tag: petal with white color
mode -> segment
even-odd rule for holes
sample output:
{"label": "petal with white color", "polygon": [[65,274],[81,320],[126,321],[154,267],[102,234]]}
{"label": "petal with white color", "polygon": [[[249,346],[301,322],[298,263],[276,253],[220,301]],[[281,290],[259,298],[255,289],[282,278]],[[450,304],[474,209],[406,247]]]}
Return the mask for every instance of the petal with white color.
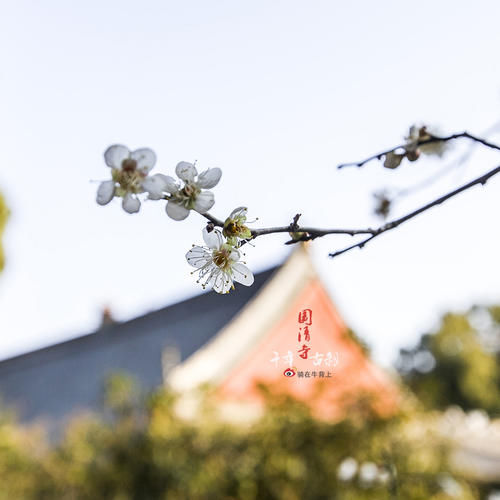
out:
{"label": "petal with white color", "polygon": [[108,147],[104,154],[105,162],[108,166],[114,168],[121,169],[123,160],[129,158],[130,152],[126,146],[117,144],[112,146]]}
{"label": "petal with white color", "polygon": [[199,193],[195,201],[194,206],[194,210],[202,214],[205,213],[212,208],[215,202],[213,193],[209,191],[204,191]]}
{"label": "petal with white color", "polygon": [[154,166],[156,162],[156,155],[152,149],[146,148],[140,148],[131,153],[130,156],[132,159],[136,160],[138,169],[147,174]]}
{"label": "petal with white color", "polygon": [[222,235],[219,231],[215,229],[208,233],[206,226],[202,232],[203,238],[207,246],[211,249],[219,249],[223,243],[223,239]]}
{"label": "petal with white color", "polygon": [[235,263],[232,267],[232,276],[235,281],[240,283],[246,286],[252,285],[254,281],[254,276],[250,269],[246,266],[240,263]]}
{"label": "petal with white color", "polygon": [[128,193],[124,196],[122,206],[123,208],[126,212],[131,214],[136,213],[139,211],[141,205],[140,200],[136,197],[135,197],[130,193]]}
{"label": "petal with white color", "polygon": [[233,219],[240,216],[246,216],[247,211],[247,207],[237,207],[239,208],[234,209],[229,216],[230,219]]}
{"label": "petal with white color", "polygon": [[167,190],[168,183],[167,176],[160,174],[154,174],[156,175],[146,177],[142,183],[142,187],[149,193],[149,198],[154,200],[158,200],[163,198],[164,194]]}
{"label": "petal with white color", "polygon": [[209,285],[212,286],[214,291],[221,294],[225,294],[229,292],[233,284],[231,277],[225,272],[219,272],[215,277],[215,279],[210,280]]}
{"label": "petal with white color", "polygon": [[197,171],[196,167],[192,164],[188,162],[179,162],[176,167],[176,175],[182,180],[186,182],[190,182],[194,181],[194,177],[197,175]]}
{"label": "petal with white color", "polygon": [[115,185],[114,181],[105,181],[100,184],[98,189],[97,194],[96,200],[99,205],[105,205],[109,203],[113,199],[115,192]]}
{"label": "petal with white color", "polygon": [[221,177],[222,173],[221,169],[217,168],[213,168],[205,171],[200,174],[196,183],[199,188],[208,189],[212,188],[217,185]]}
{"label": "petal with white color", "polygon": [[212,258],[210,253],[203,248],[198,246],[195,246],[186,253],[186,258],[188,263],[192,266],[196,268],[200,268],[211,262]]}
{"label": "petal with white color", "polygon": [[173,219],[178,221],[183,220],[189,216],[189,210],[183,206],[174,202],[170,200],[166,206],[166,211],[168,216]]}
{"label": "petal with white color", "polygon": [[233,249],[233,250],[229,256],[229,259],[233,261],[234,262],[236,262],[241,259],[239,258],[241,257],[240,253],[237,249]]}
{"label": "petal with white color", "polygon": [[180,189],[180,185],[173,177],[169,176],[164,176],[166,184],[166,191],[167,191],[172,194],[176,193]]}

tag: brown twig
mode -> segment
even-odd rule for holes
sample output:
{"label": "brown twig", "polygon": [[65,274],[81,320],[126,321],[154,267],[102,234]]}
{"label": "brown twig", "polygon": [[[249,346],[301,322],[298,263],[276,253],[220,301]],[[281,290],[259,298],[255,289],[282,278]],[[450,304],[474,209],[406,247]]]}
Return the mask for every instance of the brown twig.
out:
{"label": "brown twig", "polygon": [[387,223],[377,229],[367,238],[355,244],[338,251],[329,254],[329,256],[333,258],[356,248],[362,249],[366,244],[381,234],[397,227],[407,221],[428,210],[433,207],[443,203],[444,202],[460,193],[478,184],[485,185],[488,180],[495,175],[500,172],[500,165],[485,174],[454,190],[404,216]]}
{"label": "brown twig", "polygon": [[208,213],[203,213],[205,214],[200,214],[214,224],[214,226],[220,227],[224,227],[224,222],[220,220]]}
{"label": "brown twig", "polygon": [[[431,135],[429,139],[419,140],[412,144],[417,147],[423,145],[438,142],[445,142],[461,138],[465,138],[481,144],[489,148],[500,151],[500,146],[498,145],[464,131],[465,132],[457,133],[442,137]],[[362,167],[367,163],[374,160],[381,160],[386,155],[400,149],[404,149],[410,144],[406,143],[407,144],[402,144],[387,150],[371,156],[359,162],[351,162],[338,165],[337,168],[340,169],[351,166],[358,167]]]}
{"label": "brown twig", "polygon": [[[311,236],[306,236],[307,240],[313,239],[330,234],[347,234],[353,236],[359,234],[372,234],[376,231],[370,228],[364,229],[324,229],[298,226],[297,230],[292,232],[302,232],[307,233]],[[290,233],[290,226],[275,227],[256,229],[251,231],[254,239],[259,236],[275,233]],[[305,241],[303,240],[293,240],[296,241]]]}
{"label": "brown twig", "polygon": [[[378,236],[397,227],[420,214],[442,203],[464,191],[476,185],[480,184],[484,185],[492,177],[500,172],[500,166],[498,166],[479,177],[460,187],[411,212],[406,215],[389,222],[377,228],[353,229],[343,229],[337,228],[329,229],[325,229],[309,227],[302,227],[297,223],[301,214],[295,215],[291,224],[287,226],[252,229],[252,240],[260,236],[277,233],[304,233],[298,238],[294,238],[284,244],[293,244],[303,241],[312,240],[316,238],[331,234],[344,234],[353,236],[362,234],[370,236],[360,241],[343,249],[329,254],[330,257],[336,257],[356,248],[362,249],[365,245]],[[206,213],[203,216],[211,222],[214,226],[223,227],[225,223],[210,214]],[[244,240],[243,244],[251,240]]]}
{"label": "brown twig", "polygon": [[[263,235],[277,233],[301,232],[308,233],[307,240],[312,239],[329,234],[347,234],[353,236],[359,234],[374,234],[377,230],[368,228],[366,229],[325,229],[306,227],[300,227],[298,224],[298,219],[301,214],[297,214],[290,225],[286,226],[263,228],[251,230],[252,236],[252,240]],[[224,222],[209,213],[200,214],[215,226],[220,227],[224,227]],[[293,240],[296,241],[305,241],[303,240]]]}

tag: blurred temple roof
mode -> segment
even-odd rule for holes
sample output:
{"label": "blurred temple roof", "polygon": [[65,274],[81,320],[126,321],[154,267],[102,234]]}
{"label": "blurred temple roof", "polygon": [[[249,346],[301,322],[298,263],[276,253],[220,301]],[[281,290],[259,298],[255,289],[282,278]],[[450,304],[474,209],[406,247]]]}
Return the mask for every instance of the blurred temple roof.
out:
{"label": "blurred temple roof", "polygon": [[[230,294],[205,293],[123,323],[114,322],[109,311],[105,310],[101,328],[96,332],[0,362],[0,398],[6,406],[15,408],[21,421],[26,422],[41,419],[53,426],[62,424],[69,417],[81,412],[102,410],[104,382],[109,375],[120,372],[133,376],[145,391],[155,390],[164,383],[183,395],[186,401],[204,382],[217,387],[221,411],[230,414],[236,407],[241,415],[249,415],[261,406],[262,400],[256,386],[259,381],[306,401],[327,418],[334,418],[340,415],[347,396],[368,395],[375,400],[374,407],[382,413],[391,412],[396,405],[398,391],[390,378],[372,363],[360,344],[345,325],[316,273],[305,245],[297,245],[284,264],[257,274],[251,287],[239,286]],[[292,378],[285,375],[289,367],[294,371]]]}
{"label": "blurred temple roof", "polygon": [[96,332],[5,360],[0,362],[0,401],[6,406],[15,408],[21,421],[27,422],[37,418],[59,420],[81,410],[98,410],[102,407],[103,381],[108,375],[118,372],[126,372],[134,377],[145,390],[155,389],[163,383],[165,370],[189,357],[228,323],[261,288],[277,269],[272,269],[256,274],[254,286],[248,287],[236,285],[236,290],[229,294],[221,295],[213,292],[205,293],[125,322],[105,324]]}

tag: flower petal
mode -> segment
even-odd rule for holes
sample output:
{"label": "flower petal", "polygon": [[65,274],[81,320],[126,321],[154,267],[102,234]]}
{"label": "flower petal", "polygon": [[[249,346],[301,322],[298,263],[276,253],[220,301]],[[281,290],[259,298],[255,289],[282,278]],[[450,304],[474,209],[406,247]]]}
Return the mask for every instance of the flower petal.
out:
{"label": "flower petal", "polygon": [[194,205],[194,210],[202,214],[205,213],[212,208],[215,202],[213,193],[209,191],[203,191],[196,197]]}
{"label": "flower petal", "polygon": [[127,193],[124,197],[123,199],[122,206],[124,210],[128,213],[132,214],[138,212],[141,204],[139,199],[131,194],[132,193]]}
{"label": "flower petal", "polygon": [[188,263],[192,266],[196,268],[200,268],[211,262],[212,258],[211,254],[201,247],[195,246],[186,253],[186,258]]}
{"label": "flower petal", "polygon": [[166,191],[167,191],[172,194],[176,193],[180,189],[180,185],[173,177],[169,176],[163,176],[165,177],[166,185]]}
{"label": "flower petal", "polygon": [[246,266],[240,263],[236,263],[232,265],[232,276],[233,280],[242,284],[248,286],[252,285],[254,281],[254,276],[250,269]]}
{"label": "flower petal", "polygon": [[108,147],[104,154],[105,162],[108,166],[114,168],[121,169],[123,160],[127,159],[130,154],[129,150],[125,145],[111,145],[113,146]]}
{"label": "flower petal", "polygon": [[141,148],[131,152],[130,157],[135,160],[136,160],[138,169],[147,174],[154,166],[156,162],[156,155],[152,149],[146,148]]}
{"label": "flower petal", "polygon": [[96,200],[99,205],[105,205],[109,203],[113,199],[115,192],[115,182],[111,180],[112,181],[105,181],[100,184],[98,189],[97,194]]}
{"label": "flower petal", "polygon": [[158,200],[163,198],[165,190],[167,192],[168,181],[166,176],[162,174],[154,174],[156,175],[146,177],[142,183],[142,187],[149,193],[149,198],[154,200]]}
{"label": "flower petal", "polygon": [[179,162],[176,167],[176,175],[181,179],[186,182],[190,182],[194,181],[194,177],[197,175],[197,171],[196,167],[192,164],[187,162]]}
{"label": "flower petal", "polygon": [[223,243],[223,239],[222,235],[219,230],[215,229],[208,233],[206,226],[202,232],[203,238],[207,246],[211,249],[219,249]]}
{"label": "flower petal", "polygon": [[198,177],[196,183],[199,188],[208,189],[212,188],[217,185],[221,177],[222,173],[221,169],[217,168],[211,168],[213,169],[208,169],[201,173]]}
{"label": "flower petal", "polygon": [[248,211],[247,207],[237,207],[237,208],[233,210],[229,216],[229,219],[234,219],[237,217],[243,216],[246,217],[247,209]]}
{"label": "flower petal", "polygon": [[166,206],[166,211],[168,216],[173,219],[178,221],[183,220],[188,217],[189,213],[188,209],[181,205],[169,200]]}
{"label": "flower petal", "polygon": [[228,258],[234,262],[237,262],[241,257],[240,251],[234,248]]}
{"label": "flower petal", "polygon": [[436,141],[436,142],[425,144],[420,146],[420,150],[427,155],[435,155],[441,158],[448,149],[450,144],[444,141]]}
{"label": "flower petal", "polygon": [[231,278],[228,274],[224,272],[220,272],[213,278],[209,281],[208,285],[212,287],[215,292],[222,294],[230,293],[229,292],[233,284],[233,282]]}

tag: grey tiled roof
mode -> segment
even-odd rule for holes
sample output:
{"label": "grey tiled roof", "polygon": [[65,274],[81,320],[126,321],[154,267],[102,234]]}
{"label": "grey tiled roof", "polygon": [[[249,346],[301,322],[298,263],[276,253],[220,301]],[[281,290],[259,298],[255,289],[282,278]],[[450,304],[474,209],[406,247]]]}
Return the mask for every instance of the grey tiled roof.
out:
{"label": "grey tiled roof", "polygon": [[27,422],[40,417],[52,421],[58,421],[82,409],[98,410],[101,406],[103,381],[108,375],[118,372],[126,372],[134,377],[143,389],[152,390],[162,383],[162,351],[169,346],[178,349],[181,362],[202,346],[233,318],[250,299],[255,295],[276,269],[272,269],[255,275],[255,283],[252,287],[237,286],[237,290],[227,295],[220,295],[213,292],[205,293],[126,322],[109,325],[96,332],[12,358],[0,362],[0,399],[5,406],[15,408],[21,420]]}

